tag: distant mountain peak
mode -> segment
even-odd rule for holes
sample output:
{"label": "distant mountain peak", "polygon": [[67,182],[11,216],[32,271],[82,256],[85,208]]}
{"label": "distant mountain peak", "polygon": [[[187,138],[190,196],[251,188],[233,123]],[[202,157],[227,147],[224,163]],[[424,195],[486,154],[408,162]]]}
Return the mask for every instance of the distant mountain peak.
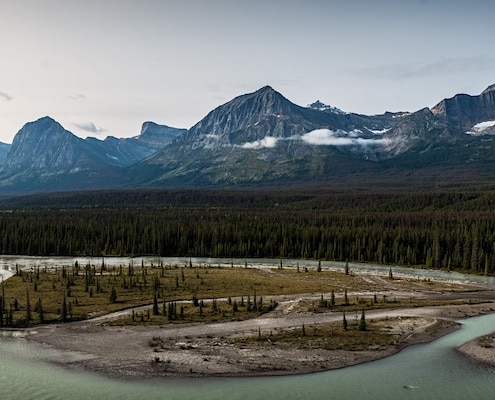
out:
{"label": "distant mountain peak", "polygon": [[266,85],[256,91],[257,92],[275,92],[275,91],[270,85]]}
{"label": "distant mountain peak", "polygon": [[56,120],[49,116],[45,116],[33,121],[29,122],[25,124],[25,126],[34,125],[40,128],[40,130],[44,130],[48,127],[53,126],[61,126]]}
{"label": "distant mountain peak", "polygon": [[345,114],[345,112],[338,108],[333,106],[328,105],[324,103],[319,100],[318,100],[306,106],[309,108],[314,109],[321,111],[328,111],[337,114]]}
{"label": "distant mountain peak", "polygon": [[282,99],[286,101],[290,101],[287,99],[280,93],[268,85],[267,85],[253,92],[241,95],[233,99],[233,101],[237,99],[241,99],[248,100],[252,98],[275,98]]}
{"label": "distant mountain peak", "polygon": [[484,90],[481,94],[485,94],[489,92],[495,91],[495,84],[493,84],[491,85]]}
{"label": "distant mountain peak", "polygon": [[8,147],[0,145],[0,189],[1,193],[126,187],[161,186],[220,186],[299,182],[339,179],[356,174],[375,179],[374,172],[388,175],[391,168],[401,173],[422,168],[426,177],[432,167],[432,178],[437,179],[437,171],[449,178],[453,168],[469,169],[474,174],[487,171],[495,175],[495,83],[478,95],[461,94],[443,100],[431,109],[425,108],[413,113],[388,113],[371,116],[345,112],[318,100],[306,107],[295,104],[268,85],[236,97],[211,111],[190,129],[179,129],[144,121],[140,134],[132,138],[82,139],[74,135],[49,116],[25,124]]}
{"label": "distant mountain peak", "polygon": [[300,107],[292,103],[281,94],[273,89],[271,86],[264,86],[256,91],[238,96],[226,103],[216,108],[189,130],[187,136],[183,139],[193,137],[197,134],[210,137],[223,137],[225,143],[230,143],[231,139],[226,137],[233,132],[238,132],[249,127],[257,126],[259,130],[264,122],[268,118],[277,118],[283,115],[290,115],[294,109]]}
{"label": "distant mountain peak", "polygon": [[13,144],[15,148],[15,146],[17,141],[24,137],[33,137],[40,136],[53,137],[54,135],[58,136],[62,135],[63,137],[67,135],[76,137],[71,133],[63,128],[61,124],[49,116],[45,116],[38,119],[38,120],[26,123],[23,127],[14,138]]}

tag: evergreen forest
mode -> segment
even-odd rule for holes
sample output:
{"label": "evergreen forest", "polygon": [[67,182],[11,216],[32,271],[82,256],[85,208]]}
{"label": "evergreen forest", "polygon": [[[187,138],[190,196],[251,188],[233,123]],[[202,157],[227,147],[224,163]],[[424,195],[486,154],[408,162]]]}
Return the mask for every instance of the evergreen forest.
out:
{"label": "evergreen forest", "polygon": [[155,190],[58,193],[2,199],[0,203],[0,254],[36,256],[131,256],[145,255],[191,257],[287,258],[382,263],[446,269],[481,274],[493,274],[495,269],[495,192],[490,187],[463,189],[458,187],[447,189],[390,189],[386,191],[306,188],[292,188],[244,190]]}

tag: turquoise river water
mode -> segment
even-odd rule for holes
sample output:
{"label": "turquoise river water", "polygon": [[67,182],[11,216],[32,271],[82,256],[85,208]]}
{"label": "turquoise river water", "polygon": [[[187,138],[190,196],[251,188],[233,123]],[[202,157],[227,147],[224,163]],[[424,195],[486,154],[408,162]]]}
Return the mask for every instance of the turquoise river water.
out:
{"label": "turquoise river water", "polygon": [[[107,379],[90,373],[68,370],[43,361],[51,350],[39,348],[21,338],[12,337],[11,333],[0,337],[0,400],[59,400],[100,399],[111,400],[144,399],[149,400],[162,399],[166,400],[253,399],[282,400],[303,399],[307,400],[320,399],[378,399],[382,400],[411,399],[431,400],[476,399],[493,399],[495,395],[495,368],[472,361],[456,351],[456,347],[479,336],[495,331],[495,314],[461,320],[462,328],[431,343],[412,346],[393,356],[381,360],[343,369],[297,376],[258,378],[201,378],[187,379],[167,378],[135,381]],[[471,277],[446,274],[444,279],[472,280]],[[389,267],[364,266],[380,273],[387,273]],[[419,271],[420,276],[438,275],[442,278],[442,273],[435,271]],[[474,278],[492,286],[493,279]],[[341,268],[339,264],[333,263],[323,266]],[[414,271],[402,270],[396,273],[414,274]],[[6,265],[0,259],[0,268],[5,272]],[[38,259],[35,265],[42,265],[43,261]],[[18,264],[26,267],[30,263]],[[351,268],[361,268],[358,264]]]}

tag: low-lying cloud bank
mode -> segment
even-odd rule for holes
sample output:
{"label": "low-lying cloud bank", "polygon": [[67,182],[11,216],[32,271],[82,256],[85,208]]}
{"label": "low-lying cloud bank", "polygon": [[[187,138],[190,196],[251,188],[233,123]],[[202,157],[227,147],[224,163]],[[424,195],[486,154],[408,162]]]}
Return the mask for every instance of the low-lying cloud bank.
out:
{"label": "low-lying cloud bank", "polygon": [[246,149],[251,149],[274,148],[279,141],[296,140],[300,140],[306,144],[326,146],[350,146],[354,145],[365,146],[381,146],[390,144],[392,140],[388,138],[363,138],[352,136],[346,136],[338,135],[336,132],[329,129],[317,129],[304,134],[300,136],[295,136],[284,138],[269,136],[267,136],[263,139],[244,143],[239,147]]}
{"label": "low-lying cloud bank", "polygon": [[242,148],[247,149],[255,149],[268,148],[272,148],[276,147],[277,143],[280,139],[280,138],[273,137],[269,136],[267,136],[261,140],[257,140],[253,142],[247,142],[241,145]]}

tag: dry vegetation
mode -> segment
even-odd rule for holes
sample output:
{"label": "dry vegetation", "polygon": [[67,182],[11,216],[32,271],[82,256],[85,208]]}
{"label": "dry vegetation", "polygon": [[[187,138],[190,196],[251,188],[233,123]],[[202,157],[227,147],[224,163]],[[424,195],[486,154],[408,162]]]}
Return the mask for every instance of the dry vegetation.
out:
{"label": "dry vegetation", "polygon": [[[358,269],[349,272],[300,268],[296,266],[214,265],[187,265],[148,265],[112,267],[93,266],[38,269],[23,272],[5,281],[2,288],[8,310],[17,301],[18,311],[3,311],[3,325],[16,327],[37,326],[25,338],[68,351],[80,360],[75,364],[103,374],[140,377],[171,375],[232,376],[286,374],[310,372],[341,367],[384,357],[398,351],[406,345],[430,340],[455,329],[454,318],[494,311],[494,293],[487,288],[430,280],[359,273]],[[73,364],[62,354],[58,362]],[[40,298],[43,312],[38,311]]]}
{"label": "dry vegetation", "polygon": [[30,326],[41,323],[76,321],[141,306],[154,305],[144,310],[136,310],[114,321],[113,324],[158,324],[201,321],[206,322],[249,319],[273,310],[281,296],[299,294],[312,294],[311,299],[302,299],[291,305],[298,312],[314,312],[366,310],[384,308],[416,307],[447,304],[465,303],[466,299],[445,298],[442,294],[461,291],[460,286],[446,282],[433,282],[421,279],[391,279],[386,277],[357,275],[325,270],[321,271],[296,266],[267,268],[255,268],[251,266],[217,265],[125,265],[109,268],[103,263],[98,266],[68,266],[61,268],[33,268],[29,271],[20,271],[2,284],[2,295],[4,302],[1,325],[9,327]]}

